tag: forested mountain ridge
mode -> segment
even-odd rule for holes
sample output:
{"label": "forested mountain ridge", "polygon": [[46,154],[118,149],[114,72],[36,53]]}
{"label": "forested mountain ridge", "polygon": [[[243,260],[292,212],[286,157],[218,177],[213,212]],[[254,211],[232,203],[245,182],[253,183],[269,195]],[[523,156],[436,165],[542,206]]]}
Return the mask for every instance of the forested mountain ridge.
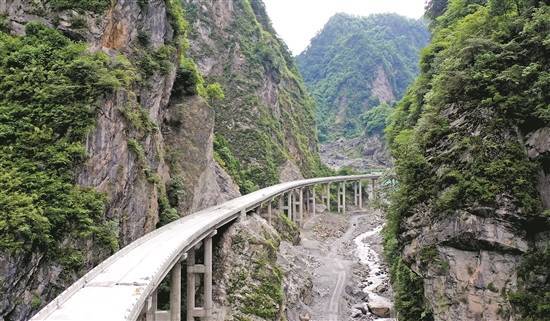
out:
{"label": "forested mountain ridge", "polygon": [[330,141],[343,135],[348,137],[363,133],[365,126],[361,121],[360,116],[367,111],[383,103],[391,104],[401,98],[407,86],[411,83],[418,73],[418,59],[420,50],[427,44],[430,37],[424,21],[408,19],[395,14],[381,14],[364,17],[353,16],[346,14],[337,14],[330,19],[323,28],[311,41],[310,45],[297,58],[300,70],[318,105],[317,116],[321,141]]}
{"label": "forested mountain ridge", "polygon": [[385,248],[390,262],[399,319],[407,321],[430,320],[518,320],[533,321],[549,320],[550,262],[550,145],[548,141],[550,130],[550,7],[546,1],[454,0],[434,0],[429,3],[427,14],[432,20],[433,40],[421,58],[421,74],[392,114],[387,136],[390,143],[399,185],[393,197],[385,234]]}
{"label": "forested mountain ridge", "polygon": [[[0,320],[26,320],[85,272],[119,249],[148,232],[181,216],[281,180],[313,175],[320,167],[316,138],[312,99],[308,95],[284,45],[273,33],[260,1],[135,1],[83,0],[27,1],[1,1],[0,6],[0,291]],[[232,46],[231,59],[211,62],[220,53],[212,51],[196,54],[200,43],[195,36],[203,30],[223,30],[208,42],[216,47]],[[217,71],[216,78],[204,68],[206,60]],[[206,81],[200,71],[208,75]]]}

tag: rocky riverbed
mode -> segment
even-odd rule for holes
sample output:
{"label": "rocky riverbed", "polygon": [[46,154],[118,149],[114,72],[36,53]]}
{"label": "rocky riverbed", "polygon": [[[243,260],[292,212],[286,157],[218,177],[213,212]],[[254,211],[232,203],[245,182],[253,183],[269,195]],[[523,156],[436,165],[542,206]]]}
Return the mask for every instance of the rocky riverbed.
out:
{"label": "rocky riverbed", "polygon": [[[389,284],[387,268],[383,260],[381,231],[383,224],[383,216],[380,211],[369,209],[363,210],[349,210],[347,214],[340,214],[324,212],[306,221],[301,234],[302,240],[296,247],[289,244],[281,245],[279,262],[285,270],[297,265],[308,271],[307,278],[311,277],[313,285],[311,292],[301,296],[309,298],[286,307],[288,320],[336,321],[351,320],[367,320],[389,321],[392,314],[392,291]],[[294,285],[302,277],[289,271],[295,280],[286,283],[291,292]],[[288,262],[290,257],[294,262]],[[298,292],[295,297],[300,297]]]}

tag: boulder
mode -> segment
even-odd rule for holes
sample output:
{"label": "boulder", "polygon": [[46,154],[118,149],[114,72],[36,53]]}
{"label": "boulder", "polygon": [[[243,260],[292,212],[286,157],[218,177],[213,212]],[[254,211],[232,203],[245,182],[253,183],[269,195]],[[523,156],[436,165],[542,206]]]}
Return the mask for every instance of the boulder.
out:
{"label": "boulder", "polygon": [[362,316],[363,314],[361,310],[357,309],[352,309],[351,312],[351,317],[354,318],[358,318]]}
{"label": "boulder", "polygon": [[391,303],[388,299],[381,297],[376,296],[378,297],[372,297],[367,304],[370,311],[370,312],[379,317],[386,318],[390,317],[392,304]]}

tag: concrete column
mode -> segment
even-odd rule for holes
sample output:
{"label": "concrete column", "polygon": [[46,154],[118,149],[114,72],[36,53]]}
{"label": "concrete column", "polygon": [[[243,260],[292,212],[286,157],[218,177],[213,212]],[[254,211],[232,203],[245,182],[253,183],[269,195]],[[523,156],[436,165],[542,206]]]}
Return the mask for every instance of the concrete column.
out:
{"label": "concrete column", "polygon": [[186,298],[187,302],[187,314],[186,321],[194,321],[193,313],[195,308],[195,274],[193,270],[192,270],[195,264],[195,249],[193,246],[187,253],[186,266],[187,264],[187,294]]}
{"label": "concrete column", "polygon": [[309,217],[309,212],[310,206],[309,208],[309,203],[311,199],[311,198],[309,195],[309,187],[308,187],[304,189],[304,213],[306,217]]}
{"label": "concrete column", "polygon": [[356,182],[353,184],[354,188],[354,205],[357,206],[359,205],[358,194],[358,183]]}
{"label": "concrete column", "polygon": [[342,196],[341,189],[341,183],[338,183],[337,196],[337,212],[340,213],[341,213],[341,200]]}
{"label": "concrete column", "polygon": [[287,197],[287,213],[288,217],[292,222],[293,218],[293,210],[292,212],[293,204],[292,199],[293,191],[289,191]]}
{"label": "concrete column", "polygon": [[331,209],[330,208],[330,183],[327,183],[326,188],[326,202],[327,210],[329,213]]}
{"label": "concrete column", "polygon": [[284,194],[281,194],[278,199],[278,208],[281,214],[282,213],[284,216]]}
{"label": "concrete column", "polygon": [[270,199],[268,202],[267,215],[268,213],[268,223],[271,224],[272,220],[272,203],[273,199]]}
{"label": "concrete column", "polygon": [[368,199],[369,202],[373,202],[372,201],[374,197],[373,185],[371,181],[370,185],[369,183],[366,184]]}
{"label": "concrete column", "polygon": [[376,199],[376,180],[374,179],[372,179],[372,190],[373,200]]}
{"label": "concrete column", "polygon": [[156,320],[157,304],[157,291],[156,289],[148,299],[147,301],[146,312],[146,321],[154,321]]}
{"label": "concrete column", "polygon": [[170,309],[171,321],[181,321],[181,263],[179,259],[174,266],[171,271],[171,279],[170,302]]}
{"label": "concrete column", "polygon": [[346,212],[346,183],[344,182],[342,182],[342,211],[344,215]]}
{"label": "concrete column", "polygon": [[246,211],[247,210],[241,210],[239,218],[240,221],[245,221],[247,216]]}
{"label": "concrete column", "polygon": [[359,196],[359,208],[362,209],[363,207],[363,200],[362,196],[363,196],[362,186],[362,182],[360,181],[358,182]]}
{"label": "concrete column", "polygon": [[344,213],[344,215],[346,211],[345,206],[346,201],[345,190],[345,182],[341,182],[339,185],[338,196],[338,212],[340,213]]}
{"label": "concrete column", "polygon": [[313,186],[312,189],[312,215],[315,216],[316,214],[316,195],[315,186]]}
{"label": "concrete column", "polygon": [[299,199],[298,206],[299,216],[299,220],[298,225],[301,226],[302,226],[304,215],[303,207],[304,203],[303,196],[303,190],[301,187],[299,190]]}
{"label": "concrete column", "polygon": [[205,320],[207,321],[211,320],[213,304],[212,299],[212,237],[210,236],[204,240],[204,262],[205,268],[204,279],[204,300]]}

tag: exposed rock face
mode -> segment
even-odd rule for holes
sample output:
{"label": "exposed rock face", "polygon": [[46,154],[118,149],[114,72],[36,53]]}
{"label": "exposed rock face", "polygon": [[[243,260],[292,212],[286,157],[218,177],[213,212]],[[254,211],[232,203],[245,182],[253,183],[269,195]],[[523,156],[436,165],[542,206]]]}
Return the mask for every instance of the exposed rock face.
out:
{"label": "exposed rock face", "polygon": [[[543,246],[534,244],[542,238],[538,232],[549,228],[542,217],[537,220],[527,216],[508,192],[497,194],[495,206],[483,206],[474,204],[446,215],[436,214],[433,203],[429,202],[415,206],[413,215],[404,219],[401,225],[400,239],[404,244],[401,257],[410,265],[412,270],[424,279],[424,295],[436,321],[459,320],[511,321],[520,319],[514,312],[514,308],[511,304],[509,294],[520,290],[521,286],[518,274],[527,254],[535,248],[543,248],[548,245],[547,239],[542,242]],[[548,128],[544,127],[528,135],[525,144],[529,158],[533,160],[544,155],[549,151],[547,138]],[[445,114],[451,117],[451,128],[455,130],[466,128],[477,135],[488,135],[481,126],[475,127],[463,118],[453,119],[458,116],[456,108],[450,107]],[[542,168],[538,180],[538,189],[544,208],[548,208],[549,179]],[[450,141],[440,141],[438,146],[428,153],[452,149]],[[507,132],[500,135],[509,139],[521,139],[513,137],[516,133]],[[532,271],[532,278],[545,279],[545,275]],[[469,155],[462,155],[462,161],[468,162],[472,161]],[[538,224],[537,228],[533,228],[532,224]]]}
{"label": "exposed rock face", "polygon": [[[242,221],[236,222],[225,231],[216,246],[216,259],[214,263],[214,300],[216,309],[214,318],[220,320],[241,320],[245,318],[252,320],[287,320],[287,307],[301,301],[311,300],[312,283],[311,278],[307,271],[301,270],[297,263],[300,259],[296,257],[288,240],[296,240],[295,236],[300,234],[294,224],[275,224],[276,229],[259,216],[255,214]],[[283,218],[275,217],[274,221],[279,222]]]}
{"label": "exposed rock face", "polygon": [[384,67],[379,66],[376,71],[376,77],[372,84],[372,95],[377,98],[380,102],[389,103],[396,101],[396,96],[395,98],[394,92],[387,75],[383,68]]}
{"label": "exposed rock face", "polygon": [[169,159],[171,169],[173,174],[184,182],[186,187],[177,203],[178,210],[182,213],[190,213],[225,201],[240,195],[238,187],[233,182],[227,173],[214,161],[212,148],[214,121],[214,110],[202,99],[198,97],[193,97],[184,101],[171,102],[164,120],[163,134],[166,138],[167,147],[170,152]]}
{"label": "exposed rock face", "polygon": [[347,138],[341,138],[334,141],[321,144],[320,149],[321,158],[323,163],[336,170],[343,168],[350,168],[359,172],[363,172],[368,169],[385,168],[390,167],[392,163],[388,148],[384,138],[378,135],[364,136],[349,139]]}
{"label": "exposed rock face", "polygon": [[[278,172],[274,172],[273,181],[303,177],[303,173],[311,175],[317,154],[312,104],[298,76],[281,72],[282,68],[270,65],[265,57],[256,62],[249,53],[243,53],[243,43],[254,43],[263,32],[271,33],[270,39],[283,45],[275,36],[260,2],[253,0],[254,12],[249,12],[248,1],[191,1],[202,19],[194,21],[190,32],[195,35],[190,50],[197,60],[200,69],[209,79],[221,81],[226,90],[226,100],[214,109],[202,98],[196,95],[173,95],[173,89],[179,59],[175,49],[163,62],[154,57],[153,63],[166,63],[168,67],[145,72],[142,62],[146,56],[174,44],[176,27],[165,1],[117,1],[103,13],[74,10],[55,11],[44,1],[0,1],[0,15],[6,16],[8,29],[14,34],[23,36],[25,22],[36,20],[59,30],[72,39],[85,42],[92,51],[102,51],[113,57],[118,54],[125,56],[140,75],[140,82],[101,99],[96,124],[86,140],[87,160],[78,171],[77,183],[105,193],[108,200],[105,217],[114,222],[121,247],[155,228],[169,207],[173,207],[181,215],[219,203],[239,195],[239,189],[221,166],[214,160],[212,145],[215,127],[231,138],[231,144],[246,144],[247,137],[232,134],[252,132],[261,135],[249,139],[269,144],[262,150],[244,151],[237,155],[248,164],[255,164],[253,152],[269,156]],[[27,319],[78,277],[111,254],[109,250],[97,248],[92,241],[65,240],[84,254],[84,264],[74,271],[40,253],[15,255],[0,253],[0,294],[0,319],[18,320]],[[256,24],[257,19],[264,27],[249,34],[237,33],[230,28],[242,23]],[[289,151],[290,159],[268,154],[281,149]],[[274,133],[271,121],[276,121],[282,130]],[[290,54],[283,52],[284,60],[292,67]],[[260,70],[251,83],[248,75]],[[271,141],[277,141],[277,149],[270,150]],[[199,48],[203,46],[212,50],[207,54]],[[234,76],[240,79],[235,86],[228,85],[235,82]],[[248,88],[253,88],[253,92],[243,95]]]}
{"label": "exposed rock face", "polygon": [[312,176],[319,164],[313,101],[307,93],[292,57],[283,42],[277,37],[266,13],[263,3],[259,0],[244,1],[240,0],[214,1],[206,0],[185,0],[184,2],[191,27],[189,52],[208,81],[218,81],[224,89],[225,99],[211,103],[216,112],[215,127],[216,134],[225,138],[231,151],[240,162],[246,179],[261,187],[283,180]]}

